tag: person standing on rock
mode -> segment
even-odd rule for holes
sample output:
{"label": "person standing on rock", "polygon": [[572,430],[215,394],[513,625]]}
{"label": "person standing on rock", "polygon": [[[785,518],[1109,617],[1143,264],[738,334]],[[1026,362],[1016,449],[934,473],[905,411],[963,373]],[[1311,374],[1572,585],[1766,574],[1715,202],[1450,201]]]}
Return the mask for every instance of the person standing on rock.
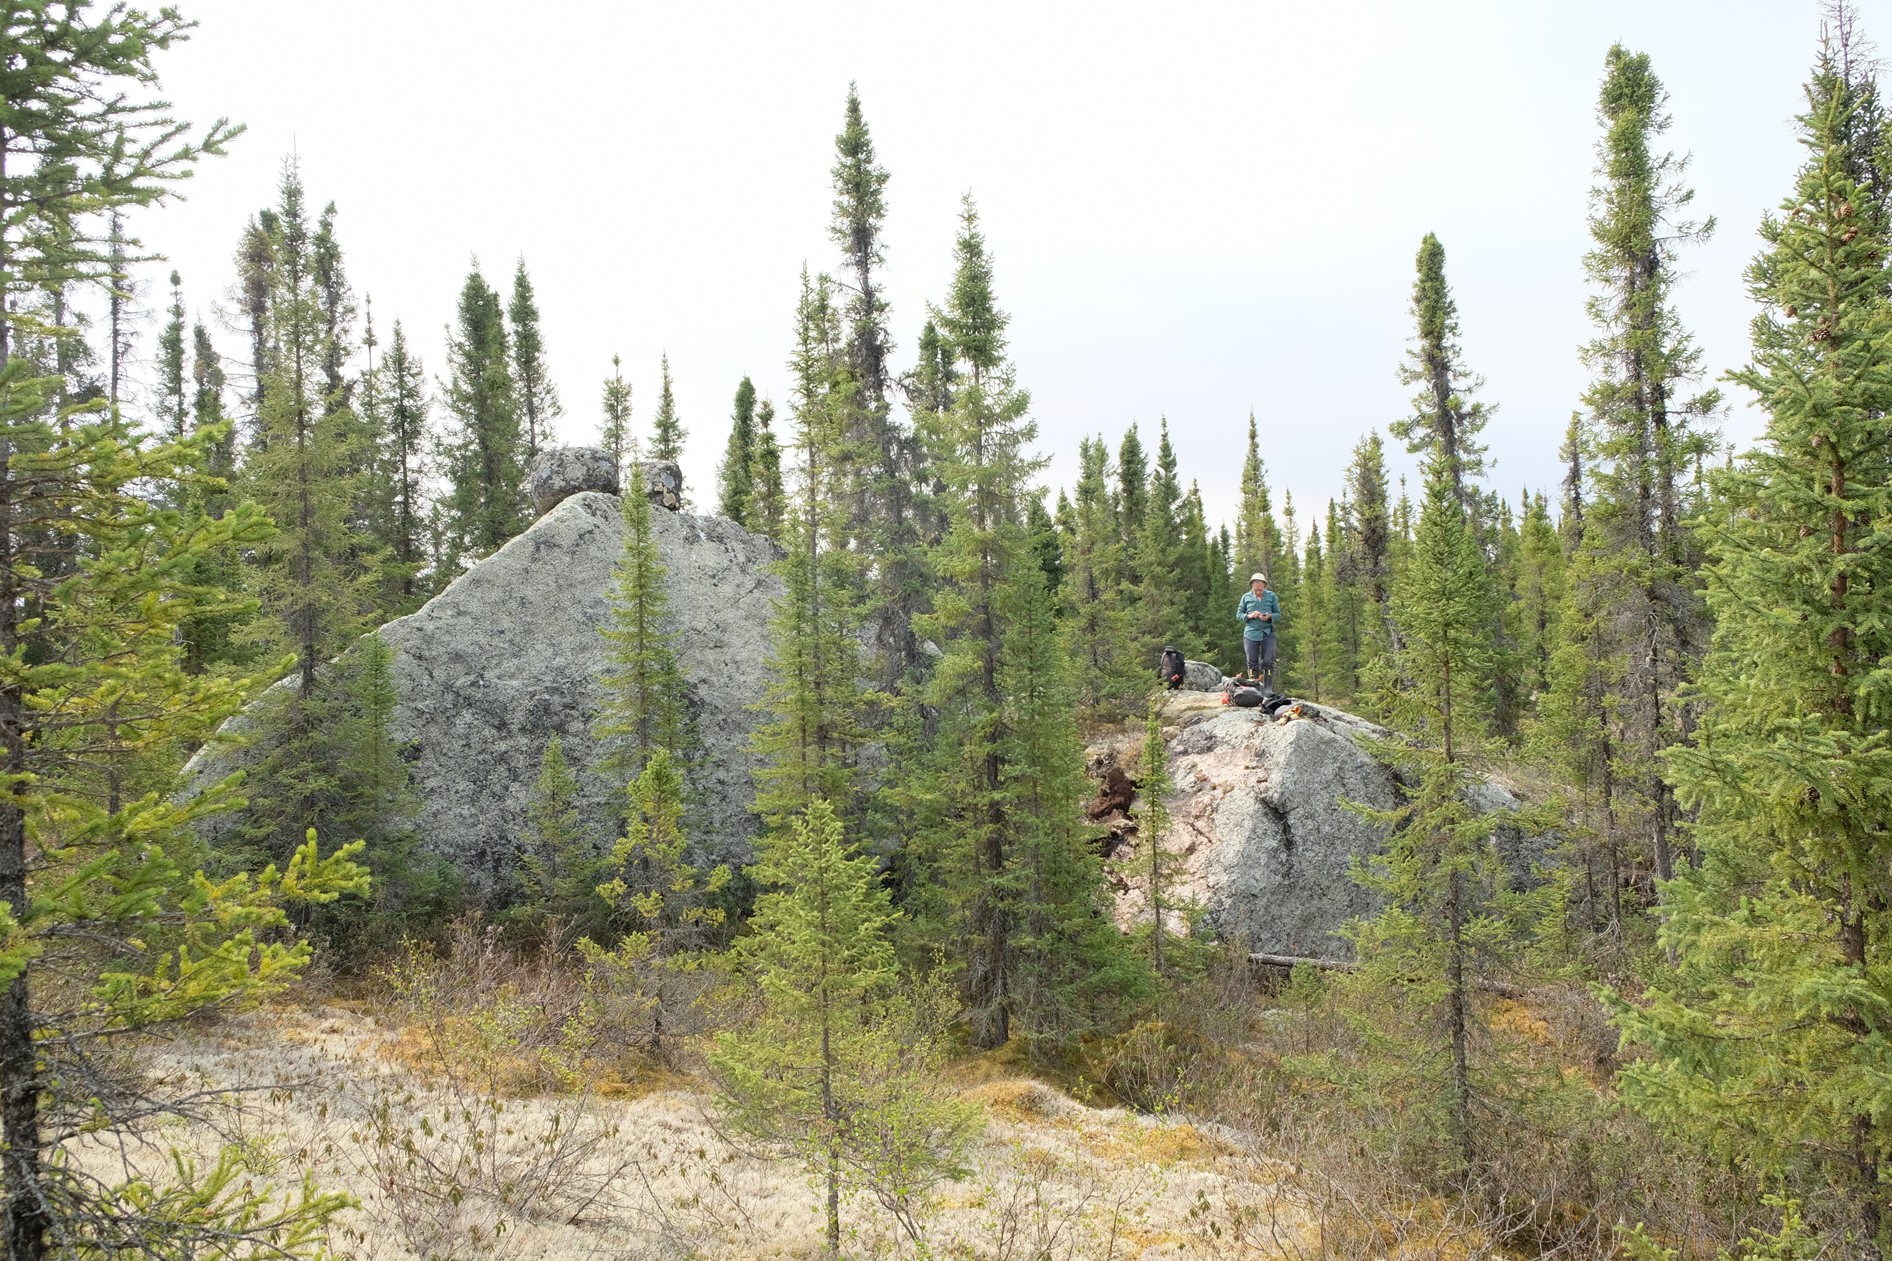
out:
{"label": "person standing on rock", "polygon": [[1273,691],[1273,675],[1277,651],[1275,632],[1280,612],[1279,598],[1269,589],[1265,575],[1257,573],[1251,575],[1249,590],[1243,594],[1238,605],[1237,615],[1243,634],[1243,649],[1249,674],[1262,681],[1264,691]]}

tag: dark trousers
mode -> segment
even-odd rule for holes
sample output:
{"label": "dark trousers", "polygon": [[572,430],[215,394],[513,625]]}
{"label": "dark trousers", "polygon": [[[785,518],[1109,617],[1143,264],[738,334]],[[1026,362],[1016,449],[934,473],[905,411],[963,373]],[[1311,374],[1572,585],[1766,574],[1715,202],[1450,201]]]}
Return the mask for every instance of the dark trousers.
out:
{"label": "dark trousers", "polygon": [[1276,637],[1270,634],[1258,639],[1244,637],[1243,645],[1248,671],[1252,676],[1265,677],[1271,685],[1277,650]]}

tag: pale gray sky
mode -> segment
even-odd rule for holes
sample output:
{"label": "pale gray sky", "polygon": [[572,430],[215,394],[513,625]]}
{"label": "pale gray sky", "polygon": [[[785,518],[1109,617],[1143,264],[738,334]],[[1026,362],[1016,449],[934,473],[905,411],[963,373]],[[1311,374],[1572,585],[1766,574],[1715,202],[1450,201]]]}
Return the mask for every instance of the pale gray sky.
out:
{"label": "pale gray sky", "polygon": [[[399,316],[434,374],[444,371],[443,332],[472,255],[502,289],[522,252],[538,288],[568,441],[589,440],[612,353],[624,356],[640,430],[654,410],[659,353],[668,350],[690,442],[685,471],[707,502],[740,376],[782,403],[799,268],[831,268],[829,170],[847,82],[856,79],[890,185],[887,245],[898,363],[908,364],[926,301],[944,294],[959,194],[970,189],[983,213],[1021,380],[1031,391],[1053,482],[1068,479],[1079,435],[1168,416],[1185,478],[1199,479],[1213,517],[1232,509],[1247,410],[1256,410],[1273,481],[1305,509],[1336,493],[1351,444],[1406,411],[1395,369],[1406,343],[1413,254],[1427,230],[1445,242],[1469,361],[1499,409],[1488,433],[1501,490],[1554,485],[1561,432],[1583,386],[1583,255],[1601,61],[1612,40],[1649,53],[1671,93],[1673,148],[1693,152],[1698,209],[1721,221],[1716,240],[1689,253],[1679,301],[1715,375],[1743,361],[1750,308],[1741,281],[1761,212],[1783,198],[1798,156],[1790,124],[1819,31],[1815,0],[1590,0],[1570,5],[1471,0],[1362,0],[1354,4],[890,3],[495,3],[488,0],[180,0],[202,29],[160,63],[179,113],[200,123],[222,113],[250,127],[227,159],[206,164],[188,197],[137,226],[182,271],[190,304],[208,317],[225,298],[244,218],[271,199],[283,156],[297,152],[312,202],[335,201],[350,274],[383,331]],[[1866,33],[1892,41],[1892,0],[1861,0]],[[1757,420],[1738,395],[1726,427],[1737,440],[1753,435]]]}

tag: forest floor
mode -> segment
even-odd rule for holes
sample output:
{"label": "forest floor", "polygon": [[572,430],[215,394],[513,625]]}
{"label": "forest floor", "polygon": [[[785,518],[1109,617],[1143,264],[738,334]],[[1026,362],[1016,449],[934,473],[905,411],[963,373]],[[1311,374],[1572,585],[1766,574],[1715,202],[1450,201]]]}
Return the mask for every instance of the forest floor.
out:
{"label": "forest floor", "polygon": [[[220,1143],[235,1143],[254,1179],[289,1194],[306,1177],[358,1200],[333,1238],[335,1255],[374,1261],[431,1258],[811,1258],[822,1254],[817,1192],[800,1166],[724,1132],[705,1083],[661,1072],[588,1090],[511,1095],[484,1090],[416,1062],[413,1035],[364,1003],[281,1005],[220,1019],[165,1045],[148,1063],[173,1089],[239,1093],[240,1105],[159,1134],[149,1153],[169,1165],[168,1148],[210,1164]],[[922,1220],[928,1252],[919,1249],[876,1202],[857,1198],[845,1207],[846,1256],[1072,1261],[1312,1255],[1310,1221],[1296,1210],[1292,1170],[1222,1128],[1085,1105],[1000,1058],[985,1057],[956,1065],[953,1086],[982,1109],[986,1123],[963,1178],[939,1185]],[[122,1152],[90,1152],[85,1163],[117,1163]]]}

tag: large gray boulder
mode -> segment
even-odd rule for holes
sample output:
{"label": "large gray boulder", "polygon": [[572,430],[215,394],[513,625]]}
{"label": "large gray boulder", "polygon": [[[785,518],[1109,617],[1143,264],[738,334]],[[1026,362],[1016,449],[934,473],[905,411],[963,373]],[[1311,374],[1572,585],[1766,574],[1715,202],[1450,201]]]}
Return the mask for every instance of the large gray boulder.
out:
{"label": "large gray boulder", "polygon": [[1181,686],[1182,690],[1202,691],[1207,692],[1220,690],[1224,683],[1224,676],[1220,668],[1210,663],[1187,658],[1185,662],[1184,677]]}
{"label": "large gray boulder", "polygon": [[572,495],[589,490],[615,495],[620,491],[619,463],[607,450],[590,447],[549,447],[538,455],[528,473],[526,480],[526,491],[537,515],[543,515]]}
{"label": "large gray boulder", "polygon": [[[585,832],[601,847],[617,832],[616,786],[592,771],[600,751],[589,730],[599,704],[611,581],[625,539],[618,497],[582,489],[561,499],[528,529],[462,575],[424,607],[375,631],[391,648],[398,701],[392,726],[409,764],[418,813],[409,821],[425,848],[446,858],[482,893],[504,893],[513,881],[531,793],[547,742],[558,734],[568,759],[581,773],[580,813]],[[745,860],[754,831],[751,738],[760,676],[771,651],[768,627],[773,602],[783,589],[770,564],[780,554],[771,542],[723,518],[656,511],[651,525],[668,571],[669,610],[701,751],[692,771],[691,828],[706,860]],[[191,768],[205,778],[218,777],[256,757],[256,749],[212,745]]]}
{"label": "large gray boulder", "polygon": [[[1351,864],[1380,850],[1385,829],[1347,805],[1386,811],[1400,804],[1402,785],[1394,770],[1374,756],[1365,743],[1391,734],[1374,724],[1326,706],[1304,706],[1305,717],[1280,722],[1251,709],[1227,708],[1181,692],[1170,697],[1165,713],[1169,779],[1175,788],[1166,800],[1171,822],[1164,843],[1176,871],[1170,896],[1198,901],[1222,938],[1242,941],[1251,952],[1343,959],[1351,952],[1340,931],[1349,921],[1375,911],[1377,898],[1350,876]],[[1148,918],[1145,841],[1132,830],[1127,840],[1111,839],[1108,865],[1119,891],[1118,918],[1127,926]],[[1514,870],[1524,875],[1547,853],[1551,840],[1501,829],[1496,843]],[[1501,784],[1474,782],[1468,799],[1480,810],[1516,809],[1520,802]],[[1093,771],[1115,758],[1129,761],[1131,742],[1092,749]]]}

